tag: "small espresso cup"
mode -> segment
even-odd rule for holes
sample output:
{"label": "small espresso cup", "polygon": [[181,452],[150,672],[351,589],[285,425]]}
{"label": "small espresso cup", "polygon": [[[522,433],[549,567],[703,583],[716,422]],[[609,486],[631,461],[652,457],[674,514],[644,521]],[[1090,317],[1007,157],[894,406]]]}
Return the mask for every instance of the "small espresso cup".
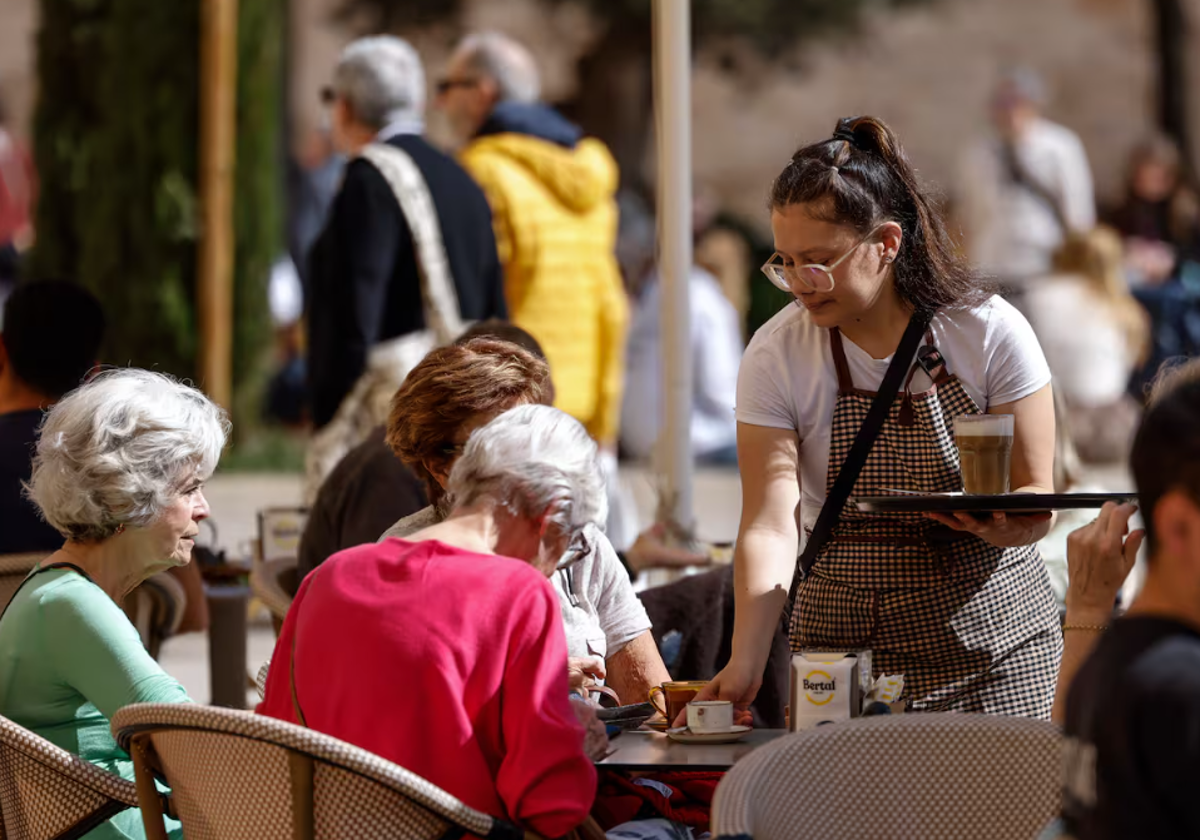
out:
{"label": "small espresso cup", "polygon": [[651,688],[648,699],[658,712],[662,713],[668,722],[672,725],[678,716],[699,692],[707,685],[707,681],[670,681]]}
{"label": "small espresso cup", "polygon": [[687,717],[688,727],[691,732],[700,734],[728,732],[733,728],[733,705],[731,701],[721,701],[693,701],[687,705]]}
{"label": "small espresso cup", "polygon": [[959,453],[964,493],[971,495],[999,495],[1009,492],[1009,479],[1014,430],[1014,415],[979,414],[958,416],[954,421],[955,442]]}

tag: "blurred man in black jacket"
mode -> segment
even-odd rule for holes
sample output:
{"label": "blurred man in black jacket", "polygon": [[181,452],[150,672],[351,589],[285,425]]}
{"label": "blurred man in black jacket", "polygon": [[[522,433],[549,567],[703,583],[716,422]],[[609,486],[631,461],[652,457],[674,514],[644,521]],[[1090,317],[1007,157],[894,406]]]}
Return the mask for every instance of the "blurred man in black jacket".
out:
{"label": "blurred man in black jacket", "polygon": [[351,158],[326,227],[313,248],[310,261],[311,295],[308,301],[309,359],[313,425],[317,431],[329,423],[366,368],[368,352],[376,344],[425,329],[416,253],[411,228],[392,189],[375,165],[357,156],[369,143],[382,142],[405,151],[419,170],[432,198],[462,320],[467,321],[506,316],[501,269],[498,261],[489,205],[481,189],[454,160],[422,139],[425,89],[424,73],[419,57],[409,44],[395,37],[380,36],[357,40],[344,50],[325,98],[332,108],[333,139],[338,151]]}

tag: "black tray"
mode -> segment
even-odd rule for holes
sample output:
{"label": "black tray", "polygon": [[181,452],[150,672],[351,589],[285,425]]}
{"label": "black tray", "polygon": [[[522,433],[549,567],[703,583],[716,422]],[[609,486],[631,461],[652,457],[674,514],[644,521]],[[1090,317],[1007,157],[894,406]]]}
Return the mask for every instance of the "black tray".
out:
{"label": "black tray", "polygon": [[1137,500],[1136,492],[1121,493],[1080,493],[1046,494],[1018,493],[999,495],[969,495],[958,493],[926,494],[901,494],[857,497],[850,500],[859,511],[873,513],[920,513],[931,512],[946,513],[961,512],[978,513],[1001,512],[1019,514],[1051,512],[1056,510],[1100,508],[1108,501],[1120,503]]}

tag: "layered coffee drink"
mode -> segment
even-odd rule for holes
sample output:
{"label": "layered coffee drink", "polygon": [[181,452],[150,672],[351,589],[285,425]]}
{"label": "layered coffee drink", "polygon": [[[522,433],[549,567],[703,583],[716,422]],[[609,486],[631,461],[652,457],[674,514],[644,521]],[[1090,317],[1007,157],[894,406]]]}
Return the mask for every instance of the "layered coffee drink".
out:
{"label": "layered coffee drink", "polygon": [[954,429],[956,443],[959,453],[964,492],[973,495],[997,495],[1009,492],[1010,463],[1013,441],[1014,419],[1012,415],[983,415],[964,415],[955,418]]}

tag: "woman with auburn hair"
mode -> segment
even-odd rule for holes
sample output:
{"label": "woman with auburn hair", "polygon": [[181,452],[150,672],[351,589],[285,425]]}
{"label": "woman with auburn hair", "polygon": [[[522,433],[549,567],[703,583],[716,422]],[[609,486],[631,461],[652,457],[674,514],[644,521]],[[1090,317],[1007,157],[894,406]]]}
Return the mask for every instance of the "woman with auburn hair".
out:
{"label": "woman with auburn hair", "polygon": [[[799,149],[774,182],[769,202],[776,252],[762,271],[796,299],[756,333],[743,359],[737,384],[738,456],[744,503],[735,554],[735,628],[730,662],[700,696],[748,704],[756,695],[780,612],[789,604],[792,649],[872,650],[875,673],[904,674],[906,704],[913,711],[957,710],[1049,718],[1062,639],[1047,573],[1034,545],[1048,531],[1050,516],[873,515],[859,512],[846,498],[894,490],[928,493],[963,489],[953,430],[956,416],[989,413],[1015,416],[1010,485],[1017,492],[1052,493],[1055,424],[1049,370],[1029,324],[1012,306],[980,289],[968,267],[955,255],[938,207],[921,187],[893,132],[875,117],[840,119],[831,137]],[[851,456],[866,456],[838,480]],[[885,382],[898,384],[889,402]]]}
{"label": "woman with auburn hair", "polygon": [[408,376],[393,398],[385,437],[393,452],[424,481],[431,506],[402,521],[412,526],[436,521],[438,508],[446,506],[445,486],[451,467],[472,432],[508,409],[521,404],[553,404],[554,389],[545,360],[509,341],[484,337],[432,351]]}
{"label": "woman with auburn hair", "polygon": [[[445,519],[450,502],[445,493],[448,477],[472,432],[502,412],[519,405],[535,403],[549,404],[554,396],[548,365],[525,350],[505,341],[474,339],[464,344],[433,350],[409,375],[393,400],[386,438],[398,458],[426,480],[432,505],[398,522],[382,536],[402,538]],[[651,687],[670,679],[651,634],[651,622],[631,586],[629,576],[599,525],[588,525],[579,535],[585,550],[580,562],[553,575],[552,582],[559,599],[566,634],[573,689],[581,690],[596,680],[605,680],[626,704],[645,700]]]}

